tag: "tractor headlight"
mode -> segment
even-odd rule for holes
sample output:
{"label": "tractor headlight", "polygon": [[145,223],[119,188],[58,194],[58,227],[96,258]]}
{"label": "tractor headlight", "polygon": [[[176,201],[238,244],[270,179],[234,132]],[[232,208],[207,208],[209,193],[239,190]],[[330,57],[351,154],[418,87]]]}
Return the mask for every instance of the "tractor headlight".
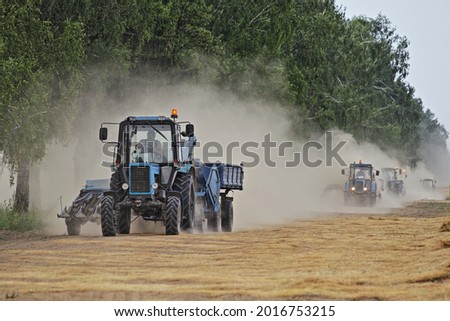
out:
{"label": "tractor headlight", "polygon": [[127,183],[123,183],[122,185],[122,189],[125,190],[126,190],[130,187],[129,186]]}
{"label": "tractor headlight", "polygon": [[355,191],[355,187],[354,186],[350,189],[353,191]]}
{"label": "tractor headlight", "polygon": [[156,190],[159,186],[160,185],[156,182],[155,181],[152,185],[153,190]]}
{"label": "tractor headlight", "polygon": [[363,190],[366,191],[367,191],[367,187],[364,187]]}

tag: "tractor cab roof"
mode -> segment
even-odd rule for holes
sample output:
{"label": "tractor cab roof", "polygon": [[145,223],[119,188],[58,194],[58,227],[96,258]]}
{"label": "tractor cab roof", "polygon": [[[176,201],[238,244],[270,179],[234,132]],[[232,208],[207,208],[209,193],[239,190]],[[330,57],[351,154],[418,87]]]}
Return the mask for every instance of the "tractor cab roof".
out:
{"label": "tractor cab roof", "polygon": [[360,168],[373,168],[372,164],[358,163],[353,163],[349,165],[351,166],[349,167]]}
{"label": "tractor cab roof", "polygon": [[165,116],[130,116],[126,118],[125,121],[130,122],[172,122],[174,121],[170,118]]}

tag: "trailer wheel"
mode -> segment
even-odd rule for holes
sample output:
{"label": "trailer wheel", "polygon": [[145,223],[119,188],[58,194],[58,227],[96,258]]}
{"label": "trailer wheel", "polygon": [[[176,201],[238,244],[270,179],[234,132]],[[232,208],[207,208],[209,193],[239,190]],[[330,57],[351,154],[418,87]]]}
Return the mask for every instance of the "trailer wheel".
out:
{"label": "trailer wheel", "polygon": [[232,200],[225,199],[222,203],[221,206],[221,227],[223,232],[232,232],[233,224],[233,204]]}
{"label": "trailer wheel", "polygon": [[213,209],[210,209],[210,215],[208,215],[207,226],[208,226],[208,230],[212,232],[218,232],[221,225],[221,214],[219,209],[219,212],[216,214],[214,214]]}
{"label": "trailer wheel", "polygon": [[114,221],[114,212],[113,208],[114,204],[114,200],[113,196],[110,195],[104,196],[101,201],[101,222],[102,232],[103,236],[115,236],[116,234],[115,226]]}
{"label": "trailer wheel", "polygon": [[118,218],[117,227],[117,232],[120,234],[128,234],[130,233],[131,219],[131,209],[128,208],[123,210],[117,211]]}
{"label": "trailer wheel", "polygon": [[71,236],[76,236],[80,235],[81,229],[81,223],[76,220],[72,219],[73,220],[67,220],[66,218],[66,223],[68,235]]}
{"label": "trailer wheel", "polygon": [[164,222],[166,230],[166,235],[178,235],[180,230],[181,216],[181,212],[180,199],[176,196],[171,195],[167,197],[166,208],[164,214]]}
{"label": "trailer wheel", "polygon": [[193,177],[190,173],[178,173],[173,186],[174,190],[181,193],[181,204],[182,212],[181,229],[184,231],[193,231],[195,226],[195,193]]}

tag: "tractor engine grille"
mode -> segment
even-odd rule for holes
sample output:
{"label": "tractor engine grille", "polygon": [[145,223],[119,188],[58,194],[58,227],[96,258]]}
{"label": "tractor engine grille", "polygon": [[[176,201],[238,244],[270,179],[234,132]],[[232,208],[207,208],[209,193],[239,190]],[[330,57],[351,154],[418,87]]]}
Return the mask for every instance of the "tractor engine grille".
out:
{"label": "tractor engine grille", "polygon": [[148,166],[143,167],[137,166],[134,166],[130,167],[130,192],[133,193],[148,193],[150,190],[150,167]]}
{"label": "tractor engine grille", "polygon": [[363,192],[364,184],[364,182],[362,181],[356,181],[354,185],[355,187],[355,191],[358,192]]}

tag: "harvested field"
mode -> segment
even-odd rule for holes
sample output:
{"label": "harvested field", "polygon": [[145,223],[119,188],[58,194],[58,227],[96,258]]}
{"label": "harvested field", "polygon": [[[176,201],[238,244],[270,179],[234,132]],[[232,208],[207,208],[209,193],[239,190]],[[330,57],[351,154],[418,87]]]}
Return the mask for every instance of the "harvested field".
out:
{"label": "harvested field", "polygon": [[218,234],[169,236],[149,234],[135,234],[106,238],[99,236],[48,236],[32,234],[18,235],[4,232],[0,234],[0,300],[450,300],[450,232],[444,226],[450,225],[450,201],[422,201],[386,214],[345,213],[325,215],[280,226]]}

